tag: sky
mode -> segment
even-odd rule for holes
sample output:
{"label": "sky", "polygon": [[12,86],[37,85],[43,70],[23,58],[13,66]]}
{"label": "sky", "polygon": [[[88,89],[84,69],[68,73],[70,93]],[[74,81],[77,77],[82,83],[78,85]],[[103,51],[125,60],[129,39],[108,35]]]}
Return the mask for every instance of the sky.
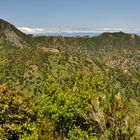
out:
{"label": "sky", "polygon": [[83,32],[92,31],[90,32],[97,31],[117,31],[117,30],[129,32],[140,32],[140,0],[0,0],[0,18],[5,20],[13,24],[21,30],[28,33],[39,33],[48,31],[53,32],[57,32],[61,31],[68,32],[74,32],[79,31]]}

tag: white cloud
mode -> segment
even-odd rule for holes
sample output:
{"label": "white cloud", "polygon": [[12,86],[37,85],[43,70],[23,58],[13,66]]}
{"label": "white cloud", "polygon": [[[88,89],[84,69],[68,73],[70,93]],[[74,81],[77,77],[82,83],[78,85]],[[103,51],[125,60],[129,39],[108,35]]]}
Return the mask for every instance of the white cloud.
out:
{"label": "white cloud", "polygon": [[34,34],[41,33],[45,32],[45,30],[41,28],[35,28],[23,27],[19,27],[18,29],[25,33],[30,34]]}
{"label": "white cloud", "polygon": [[64,28],[66,29],[52,28],[45,28],[47,29],[39,28],[35,28],[23,27],[19,27],[18,29],[25,33],[29,34],[33,34],[48,33],[58,33],[56,34],[66,33],[70,34],[77,33],[96,33],[111,32],[118,32],[122,31],[120,32],[131,33],[140,33],[140,29],[138,28],[126,28],[124,29],[120,28],[116,29],[118,28],[108,28],[96,29],[80,28],[76,29],[78,28],[71,28],[73,29],[67,28],[68,29]]}

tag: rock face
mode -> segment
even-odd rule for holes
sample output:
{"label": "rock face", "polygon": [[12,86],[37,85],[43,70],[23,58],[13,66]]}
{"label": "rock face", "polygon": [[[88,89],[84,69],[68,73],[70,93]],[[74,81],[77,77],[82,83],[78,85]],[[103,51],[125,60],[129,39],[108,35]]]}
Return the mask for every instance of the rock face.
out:
{"label": "rock face", "polygon": [[14,47],[19,47],[21,48],[27,46],[27,44],[25,38],[26,35],[20,31],[14,26],[7,22],[1,19],[0,20],[0,43],[5,43],[9,45],[16,46]]}

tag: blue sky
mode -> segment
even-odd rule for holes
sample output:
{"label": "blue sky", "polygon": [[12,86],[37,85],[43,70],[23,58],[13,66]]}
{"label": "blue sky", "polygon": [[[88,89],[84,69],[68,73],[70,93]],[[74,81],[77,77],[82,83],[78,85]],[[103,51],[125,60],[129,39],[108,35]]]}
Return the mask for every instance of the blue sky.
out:
{"label": "blue sky", "polygon": [[140,0],[0,0],[0,6],[1,4],[0,13],[0,18],[4,19],[10,22],[16,26],[17,27],[24,27],[31,29],[37,28],[41,31],[40,29],[52,28],[63,29],[74,28],[78,28],[103,29],[132,29],[136,30],[140,29]]}

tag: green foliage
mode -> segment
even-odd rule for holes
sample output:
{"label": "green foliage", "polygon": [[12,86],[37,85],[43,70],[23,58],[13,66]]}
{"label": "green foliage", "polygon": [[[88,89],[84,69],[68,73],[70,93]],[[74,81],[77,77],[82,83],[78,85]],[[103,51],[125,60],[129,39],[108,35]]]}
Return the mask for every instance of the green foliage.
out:
{"label": "green foliage", "polygon": [[46,91],[38,100],[38,117],[40,122],[42,118],[46,117],[49,121],[53,127],[48,126],[47,129],[45,126],[45,132],[49,130],[53,133],[54,137],[59,137],[67,139],[98,139],[106,138],[107,139],[121,139],[138,138],[139,136],[136,131],[140,130],[137,123],[140,119],[135,116],[139,116],[139,109],[134,111],[132,109],[139,105],[133,104],[133,101],[130,102],[124,95],[117,94],[112,91],[106,90],[106,87],[101,80],[96,77],[90,78],[92,77],[79,77],[85,80],[81,80],[77,76],[78,82],[75,87],[71,89],[67,87],[64,91],[61,89],[53,78],[49,78],[46,82]]}
{"label": "green foliage", "polygon": [[35,37],[31,35],[25,35],[10,24],[0,19],[0,139],[4,140],[8,139],[43,140],[100,140],[119,140],[140,139],[140,120],[139,122],[140,116],[140,83],[139,81],[140,69],[139,65],[140,37],[135,35],[122,33],[105,33],[99,36],[95,37]]}
{"label": "green foliage", "polygon": [[18,139],[22,137],[22,135],[27,134],[31,134],[33,130],[32,125],[33,125],[35,120],[35,116],[34,107],[32,102],[29,101],[31,100],[30,98],[26,98],[23,96],[17,93],[16,92],[15,90],[11,89],[5,84],[1,85],[0,86],[0,129],[1,137],[4,137],[8,139]]}

